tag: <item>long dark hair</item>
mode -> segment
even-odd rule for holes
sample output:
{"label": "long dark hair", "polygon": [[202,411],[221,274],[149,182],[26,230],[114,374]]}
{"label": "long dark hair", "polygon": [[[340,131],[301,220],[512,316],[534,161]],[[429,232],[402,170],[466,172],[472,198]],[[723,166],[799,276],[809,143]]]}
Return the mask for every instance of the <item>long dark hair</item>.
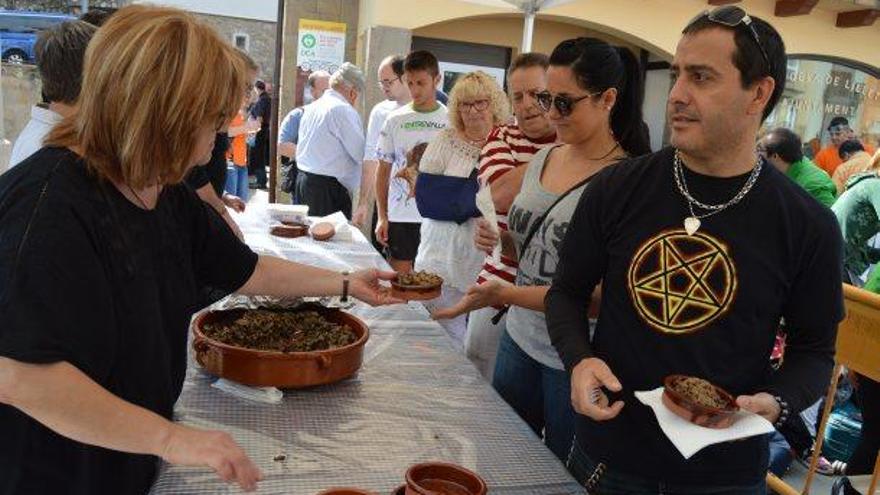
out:
{"label": "long dark hair", "polygon": [[617,99],[610,115],[610,125],[615,137],[626,152],[631,156],[638,156],[651,152],[650,145],[646,134],[642,115],[643,89],[642,73],[637,60],[630,50],[622,47],[615,47],[599,39],[587,37],[582,37],[561,42],[550,55],[550,66],[567,66],[574,72],[578,85],[583,89],[590,92],[603,92],[610,88],[617,89]]}

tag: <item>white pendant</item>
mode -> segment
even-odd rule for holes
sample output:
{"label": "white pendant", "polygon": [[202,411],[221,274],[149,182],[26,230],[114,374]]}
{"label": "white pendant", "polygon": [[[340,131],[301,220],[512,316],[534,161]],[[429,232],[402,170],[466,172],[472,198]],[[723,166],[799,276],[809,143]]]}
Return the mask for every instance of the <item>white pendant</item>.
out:
{"label": "white pendant", "polygon": [[692,216],[685,218],[684,223],[684,228],[688,235],[692,235],[701,227],[701,221],[697,218]]}

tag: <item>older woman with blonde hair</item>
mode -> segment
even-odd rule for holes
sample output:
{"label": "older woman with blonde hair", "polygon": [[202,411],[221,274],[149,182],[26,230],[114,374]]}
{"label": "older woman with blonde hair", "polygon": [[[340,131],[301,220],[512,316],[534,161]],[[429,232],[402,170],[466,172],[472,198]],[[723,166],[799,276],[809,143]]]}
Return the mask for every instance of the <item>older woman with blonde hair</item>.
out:
{"label": "older woman with blonde hair", "polygon": [[[421,226],[421,240],[415,262],[415,269],[433,272],[444,278],[443,294],[439,298],[426,304],[429,310],[452,305],[459,301],[469,286],[475,282],[485,256],[473,244],[474,216],[480,216],[472,207],[476,190],[476,175],[480,152],[493,127],[508,121],[510,117],[509,103],[505,94],[496,81],[486,73],[479,71],[463,75],[455,84],[450,95],[448,113],[451,126],[440,133],[431,141],[420,160],[416,192],[416,200],[423,219]],[[440,321],[458,346],[462,348],[466,330],[466,315]],[[453,198],[463,194],[460,202]],[[442,211],[435,208],[438,204],[442,206]],[[448,208],[458,210],[451,213]]]}
{"label": "older woman with blonde hair", "polygon": [[181,390],[186,370],[187,331],[192,313],[230,292],[284,296],[350,294],[370,304],[389,302],[377,281],[394,275],[373,270],[345,275],[255,254],[181,180],[192,166],[207,161],[216,131],[225,127],[238,108],[247,85],[247,68],[217,33],[181,10],[132,5],[116,12],[93,38],[86,53],[82,89],[76,112],[61,122],[46,139],[45,147],[0,178],[0,411],[0,493],[145,493],[154,479],[159,457],[170,463],[209,467],[224,479],[251,491],[262,474],[228,434],[172,423],[173,406]]}

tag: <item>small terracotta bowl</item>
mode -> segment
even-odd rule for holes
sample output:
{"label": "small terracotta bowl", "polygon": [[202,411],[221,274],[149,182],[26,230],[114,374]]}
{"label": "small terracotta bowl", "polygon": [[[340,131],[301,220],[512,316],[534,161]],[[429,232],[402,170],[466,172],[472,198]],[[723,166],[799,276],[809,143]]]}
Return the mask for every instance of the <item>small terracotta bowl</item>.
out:
{"label": "small terracotta bowl", "polygon": [[286,223],[282,225],[277,225],[270,228],[270,234],[280,237],[290,238],[294,238],[308,235],[308,226],[302,224]]}
{"label": "small terracotta bowl", "polygon": [[405,495],[487,495],[487,486],[483,479],[473,472],[455,464],[436,462],[430,462],[413,465],[406,472],[406,484]]}
{"label": "small terracotta bowl", "polygon": [[317,495],[377,495],[373,492],[357,488],[347,487],[335,487],[324,490]]}
{"label": "small terracotta bowl", "polygon": [[676,381],[689,377],[683,375],[669,375],[664,380],[664,391],[662,397],[662,402],[667,408],[680,417],[694,424],[708,428],[723,429],[733,425],[734,415],[739,409],[733,396],[722,388],[712,384],[718,394],[727,402],[727,406],[723,408],[717,408],[700,404],[678,392],[675,388]]}
{"label": "small terracotta bowl", "polygon": [[391,281],[391,296],[397,298],[407,300],[429,300],[434,299],[440,296],[442,291],[442,283],[429,285],[401,285],[396,279]]}

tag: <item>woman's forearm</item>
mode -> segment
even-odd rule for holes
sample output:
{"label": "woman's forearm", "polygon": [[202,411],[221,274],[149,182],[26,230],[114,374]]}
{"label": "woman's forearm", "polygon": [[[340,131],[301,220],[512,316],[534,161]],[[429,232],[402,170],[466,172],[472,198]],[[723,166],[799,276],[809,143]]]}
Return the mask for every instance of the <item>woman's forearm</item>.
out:
{"label": "woman's forearm", "polygon": [[343,281],[342,273],[288,261],[280,258],[268,256],[260,256],[252,277],[236,292],[243,295],[263,295],[281,297],[322,296],[342,295]]}
{"label": "woman's forearm", "polygon": [[544,311],[544,298],[550,286],[522,286],[506,285],[501,290],[501,299],[503,304],[517,306],[536,311]]}
{"label": "woman's forearm", "polygon": [[0,357],[0,400],[20,410],[56,433],[82,443],[125,452],[161,456],[172,429],[172,423],[153,412],[125,401],[107,391],[70,363],[64,362],[49,364],[30,364]]}
{"label": "woman's forearm", "polygon": [[[544,301],[550,286],[522,286],[506,285],[501,289],[500,296],[502,304],[513,305],[536,311],[545,311],[546,307]],[[598,318],[598,311],[601,301],[601,287],[597,287],[594,291],[590,303],[588,313],[591,318]]]}

